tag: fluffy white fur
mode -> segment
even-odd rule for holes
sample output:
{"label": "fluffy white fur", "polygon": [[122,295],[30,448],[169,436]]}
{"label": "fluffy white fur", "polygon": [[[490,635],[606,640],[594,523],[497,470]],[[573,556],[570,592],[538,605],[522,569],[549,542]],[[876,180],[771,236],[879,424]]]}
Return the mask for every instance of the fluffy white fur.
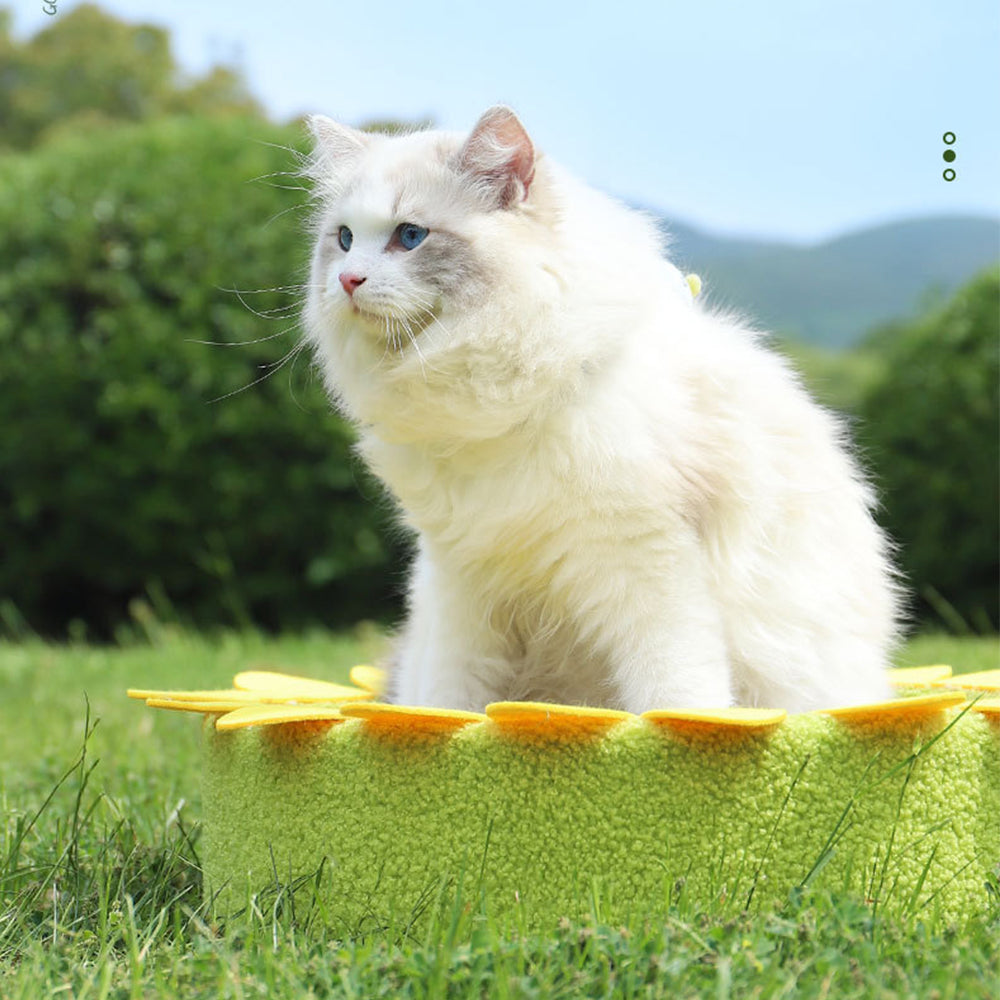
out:
{"label": "fluffy white fur", "polygon": [[[317,146],[309,171],[315,180],[318,210],[306,324],[335,403],[360,428],[360,453],[391,490],[419,539],[407,617],[393,663],[393,698],[400,703],[478,709],[500,699],[541,700],[645,710],[658,707],[756,705],[794,710],[879,700],[888,695],[883,670],[895,634],[896,596],[885,540],[871,518],[872,494],[848,452],[839,420],[811,401],[786,363],[763,347],[757,334],[694,303],[647,218],[589,188],[537,152],[512,111],[494,107],[467,136],[430,131],[395,137],[361,134],[322,117],[310,120]],[[409,252],[393,246],[393,231],[404,221],[428,228],[427,240]],[[351,297],[338,279],[346,271],[366,278]],[[349,226],[354,242],[346,254],[338,244],[339,226]]]}

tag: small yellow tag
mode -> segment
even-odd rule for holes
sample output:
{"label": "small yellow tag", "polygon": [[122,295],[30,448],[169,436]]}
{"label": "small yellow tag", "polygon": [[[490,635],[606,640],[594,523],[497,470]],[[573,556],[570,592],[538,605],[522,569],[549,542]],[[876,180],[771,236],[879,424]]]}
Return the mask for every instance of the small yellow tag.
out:
{"label": "small yellow tag", "polygon": [[385,693],[388,679],[385,671],[376,667],[365,665],[357,665],[350,670],[350,678],[353,684],[374,694],[380,696]]}

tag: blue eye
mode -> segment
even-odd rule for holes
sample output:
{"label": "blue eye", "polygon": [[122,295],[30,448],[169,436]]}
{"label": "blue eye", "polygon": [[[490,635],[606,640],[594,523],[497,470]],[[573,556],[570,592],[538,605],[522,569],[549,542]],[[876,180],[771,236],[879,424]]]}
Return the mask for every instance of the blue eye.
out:
{"label": "blue eye", "polygon": [[425,228],[411,223],[403,223],[397,229],[396,234],[400,245],[406,250],[412,250],[422,242],[427,236],[429,231]]}
{"label": "blue eye", "polygon": [[350,250],[353,239],[353,235],[350,229],[345,226],[340,226],[338,233],[338,242],[342,250],[346,252]]}

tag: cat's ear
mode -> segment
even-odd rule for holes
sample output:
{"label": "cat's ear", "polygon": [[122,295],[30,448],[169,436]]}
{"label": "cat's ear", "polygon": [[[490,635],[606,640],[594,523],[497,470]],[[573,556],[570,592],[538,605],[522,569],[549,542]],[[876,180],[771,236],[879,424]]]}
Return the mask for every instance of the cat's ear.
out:
{"label": "cat's ear", "polygon": [[355,157],[367,148],[369,141],[368,134],[338,123],[323,115],[309,115],[306,120],[307,127],[315,142],[315,154],[334,162]]}
{"label": "cat's ear", "polygon": [[457,156],[458,169],[472,178],[480,190],[499,208],[505,209],[523,201],[527,196],[535,172],[535,151],[531,140],[515,113],[506,106],[498,105],[487,110],[478,121]]}

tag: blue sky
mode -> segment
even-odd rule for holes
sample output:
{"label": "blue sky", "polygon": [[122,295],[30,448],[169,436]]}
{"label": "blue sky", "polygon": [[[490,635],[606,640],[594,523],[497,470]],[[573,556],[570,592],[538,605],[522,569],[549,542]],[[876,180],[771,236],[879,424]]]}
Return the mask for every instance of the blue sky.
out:
{"label": "blue sky", "polygon": [[[966,0],[953,4],[923,0],[777,0],[753,4],[700,0],[683,2],[505,0],[497,5],[435,0],[333,0],[327,3],[279,0],[256,4],[231,0],[110,0],[102,5],[128,20],[149,20],[169,27],[181,65],[200,72],[213,61],[238,59],[253,90],[277,120],[316,110],[353,124],[380,117],[432,118],[444,128],[468,128],[484,108],[501,100],[515,107],[540,148],[601,189],[717,232],[811,241],[881,221],[927,213],[1000,213],[1000,5],[994,0]],[[15,0],[15,32],[22,36],[50,22],[37,0]],[[943,181],[942,133],[955,132],[955,182]],[[77,4],[58,0],[60,15]]]}

